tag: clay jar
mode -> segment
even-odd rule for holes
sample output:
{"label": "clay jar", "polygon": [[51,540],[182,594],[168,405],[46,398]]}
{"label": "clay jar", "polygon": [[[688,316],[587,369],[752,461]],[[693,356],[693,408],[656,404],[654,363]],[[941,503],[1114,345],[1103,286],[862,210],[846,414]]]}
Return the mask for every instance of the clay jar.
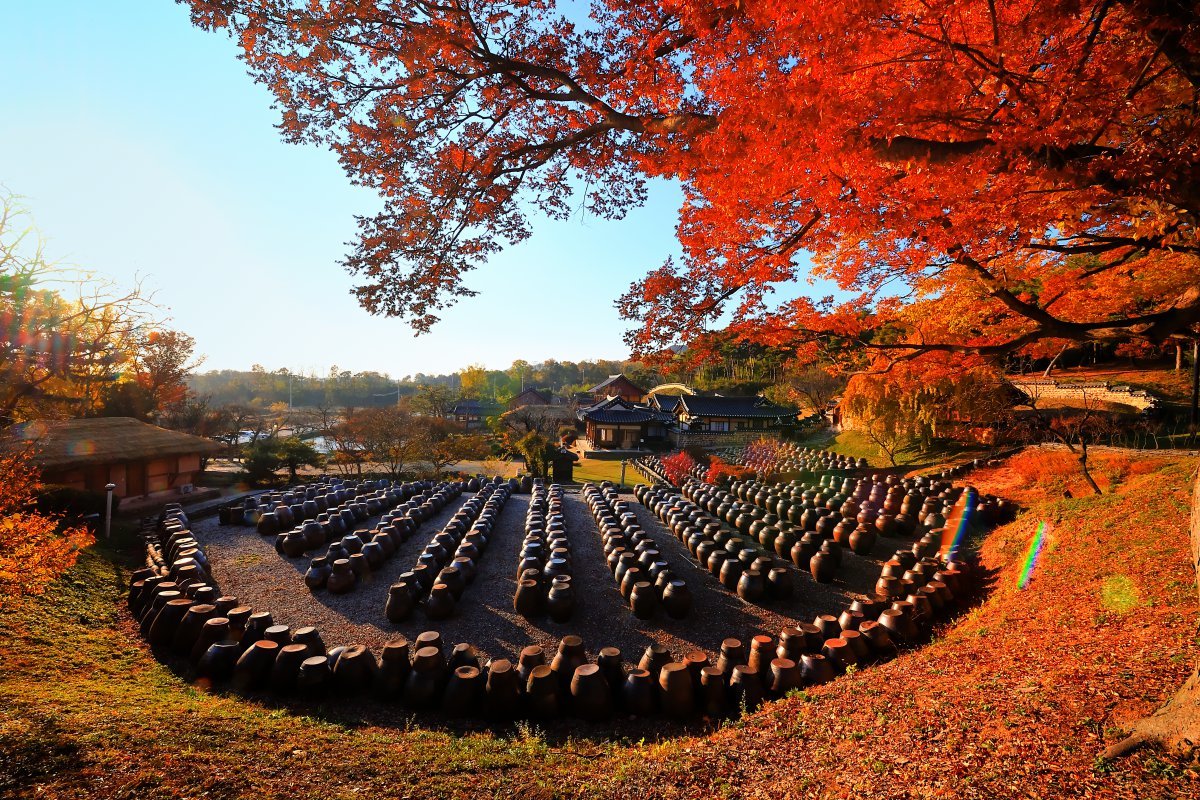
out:
{"label": "clay jar", "polygon": [[189,655],[190,660],[194,665],[199,662],[213,644],[230,639],[230,623],[227,618],[214,616],[205,621]]}
{"label": "clay jar", "polygon": [[197,672],[199,676],[206,678],[214,683],[220,683],[228,680],[232,677],[239,655],[237,643],[228,639],[212,643],[199,660],[197,666]]}
{"label": "clay jar", "polygon": [[835,675],[833,667],[824,655],[807,653],[801,657],[801,669],[803,678],[806,683],[817,685],[826,683],[833,679]]}
{"label": "clay jar", "polygon": [[575,605],[575,595],[569,579],[560,578],[554,580],[547,595],[546,607],[551,619],[560,624],[568,621],[573,613]]}
{"label": "clay jar", "polygon": [[405,584],[400,583],[390,586],[389,595],[385,609],[385,614],[388,620],[393,623],[401,623],[411,615],[415,602],[409,586]]}
{"label": "clay jar", "polygon": [[581,637],[574,635],[567,635],[562,638],[557,653],[549,666],[558,678],[561,687],[568,688],[574,674],[575,669],[586,663],[586,655]]}
{"label": "clay jar", "polygon": [[832,581],[835,575],[836,567],[831,556],[823,552],[818,552],[810,559],[809,566],[810,572],[816,581],[822,583],[828,583]]}
{"label": "clay jar", "polygon": [[279,648],[278,643],[265,639],[260,639],[247,648],[237,660],[233,673],[233,683],[235,688],[241,691],[252,691],[264,688],[268,683]]}
{"label": "clay jar", "polygon": [[756,670],[746,665],[736,665],[730,674],[729,693],[731,705],[735,708],[744,708],[748,713],[756,710],[763,700],[763,684],[762,679]]}
{"label": "clay jar", "polygon": [[332,594],[341,594],[351,591],[357,583],[357,577],[351,569],[350,560],[343,558],[339,558],[333,562],[330,574],[326,582],[326,587]]}
{"label": "clay jar", "polygon": [[518,713],[520,703],[521,689],[519,674],[509,660],[499,659],[489,665],[485,684],[484,711],[489,718],[500,720],[510,719]]}
{"label": "clay jar", "polygon": [[757,570],[753,569],[743,572],[736,586],[738,596],[748,602],[755,603],[761,601],[766,593],[766,583],[761,573]]}
{"label": "clay jar", "polygon": [[668,616],[674,619],[683,619],[689,614],[692,604],[692,596],[684,580],[672,580],[663,588],[662,597],[662,604]]}
{"label": "clay jar", "polygon": [[478,668],[473,666],[462,666],[454,669],[444,694],[444,708],[449,715],[459,717],[469,716],[479,708],[484,696],[486,679]]}
{"label": "clay jar", "polygon": [[304,576],[304,580],[307,587],[311,590],[315,591],[324,588],[332,571],[332,570],[325,556],[319,556],[312,560],[309,567]]}
{"label": "clay jar", "polygon": [[155,616],[148,630],[148,640],[151,645],[160,646],[170,645],[173,641],[177,630],[188,611],[195,604],[192,600],[182,597],[176,597],[166,602]]}
{"label": "clay jar", "polygon": [[770,599],[779,600],[790,598],[795,590],[791,573],[788,569],[781,567],[770,568],[766,578],[766,594]]}
{"label": "clay jar", "polygon": [[610,689],[598,665],[594,664],[582,664],[575,669],[570,684],[571,707],[574,714],[589,721],[603,721],[612,714],[612,698]]}
{"label": "clay jar", "polygon": [[635,583],[630,592],[630,607],[636,617],[643,620],[648,620],[653,618],[657,605],[657,596],[651,583],[644,581]]}
{"label": "clay jar", "polygon": [[718,577],[723,586],[730,591],[736,591],[744,570],[742,563],[740,561],[732,559],[726,559],[724,563],[721,565]]}
{"label": "clay jar", "polygon": [[374,654],[363,645],[351,645],[344,648],[333,665],[333,674],[335,685],[341,690],[348,693],[364,692],[370,689],[378,673],[378,666]]}
{"label": "clay jar", "polygon": [[280,647],[271,671],[270,684],[272,690],[285,693],[293,691],[296,687],[296,683],[302,662],[309,657],[307,647],[303,644],[287,644]]}
{"label": "clay jar", "polygon": [[558,716],[560,708],[560,680],[553,670],[549,666],[542,664],[532,668],[527,679],[525,695],[527,713],[532,717],[546,719]]}
{"label": "clay jar", "polygon": [[874,547],[877,539],[876,533],[870,529],[861,524],[849,535],[849,546],[857,555],[864,556],[869,556]]}
{"label": "clay jar", "polygon": [[655,690],[654,683],[649,672],[643,669],[636,668],[629,671],[624,679],[620,692],[620,704],[625,713],[635,716],[646,716],[653,713],[655,705]]}
{"label": "clay jar", "polygon": [[776,696],[782,696],[791,690],[800,688],[803,684],[803,677],[801,667],[793,660],[789,658],[775,658],[770,663],[770,674],[769,691]]}
{"label": "clay jar", "polygon": [[437,647],[430,646],[417,649],[404,691],[404,702],[407,707],[420,710],[433,708],[437,705],[441,695],[441,687],[445,666],[441,652]]}
{"label": "clay jar", "polygon": [[659,673],[660,698],[663,710],[668,715],[679,718],[691,714],[694,707],[694,688],[692,674],[685,662],[672,662],[662,667]]}
{"label": "clay jar", "polygon": [[330,678],[329,665],[329,659],[324,656],[308,656],[300,665],[300,674],[296,676],[296,690],[306,697],[317,697],[322,696],[329,685]]}
{"label": "clay jar", "polygon": [[540,613],[543,601],[540,587],[537,580],[526,578],[519,581],[514,598],[514,609],[523,616],[530,617]]}
{"label": "clay jar", "polygon": [[721,669],[715,666],[708,666],[701,669],[699,697],[702,712],[707,716],[713,719],[721,718],[728,713],[728,701],[725,674]]}
{"label": "clay jar", "polygon": [[724,675],[730,676],[734,666],[746,663],[746,650],[740,639],[728,638],[722,641],[717,667]]}

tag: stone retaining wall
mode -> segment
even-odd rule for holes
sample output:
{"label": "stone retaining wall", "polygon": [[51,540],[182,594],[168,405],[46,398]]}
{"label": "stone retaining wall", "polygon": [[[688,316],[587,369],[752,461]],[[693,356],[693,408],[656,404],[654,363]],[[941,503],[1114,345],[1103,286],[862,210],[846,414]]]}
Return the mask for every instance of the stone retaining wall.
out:
{"label": "stone retaining wall", "polygon": [[708,449],[717,449],[731,447],[744,447],[761,438],[782,439],[780,429],[749,429],[745,430],[726,432],[691,431],[680,431],[675,434],[675,444],[680,449],[696,446]]}
{"label": "stone retaining wall", "polygon": [[1078,399],[1085,397],[1091,400],[1130,406],[1144,411],[1158,409],[1161,400],[1149,392],[1124,385],[1115,385],[1104,382],[1061,382],[1051,379],[1018,379],[1009,381],[1016,388],[1035,400]]}

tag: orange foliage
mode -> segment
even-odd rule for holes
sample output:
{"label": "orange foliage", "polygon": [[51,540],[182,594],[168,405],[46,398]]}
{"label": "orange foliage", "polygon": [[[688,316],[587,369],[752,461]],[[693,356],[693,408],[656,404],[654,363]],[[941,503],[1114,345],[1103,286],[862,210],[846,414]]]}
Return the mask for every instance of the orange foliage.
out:
{"label": "orange foliage", "polygon": [[0,495],[0,611],[14,607],[25,597],[43,593],[50,582],[75,562],[79,550],[92,542],[93,537],[85,527],[64,526],[58,518],[33,511],[33,504],[41,484],[27,451],[0,452],[0,485],[5,489]]}
{"label": "orange foliage", "polygon": [[710,460],[708,471],[705,477],[706,482],[713,484],[718,484],[726,480],[737,481],[751,479],[755,474],[753,470],[745,466],[727,463],[717,456],[713,455]]}
{"label": "orange foliage", "polygon": [[[994,354],[1038,346],[1046,340],[1162,340],[1200,322],[1200,271],[1194,155],[1199,148],[1200,10],[1195,4],[1061,0],[882,0],[875,2],[612,0],[590,3],[586,26],[563,11],[572,4],[494,0],[440,4],[282,0],[188,0],[196,24],[230,30],[248,67],[277,95],[285,136],[334,148],[351,178],[380,192],[384,210],[360,223],[358,242],[345,265],[364,281],[355,292],[368,311],[407,318],[422,331],[457,297],[472,294],[463,277],[497,251],[530,235],[529,211],[563,219],[579,208],[615,220],[645,199],[648,178],[679,180],[685,197],[677,228],[684,256],[652,272],[621,299],[622,313],[640,323],[629,339],[642,352],[697,335],[730,312],[732,334],[767,344],[800,348],[819,339],[823,350],[853,360],[862,346],[880,363],[933,351]],[[811,276],[843,290],[830,296],[826,288],[772,306],[771,291]]]}

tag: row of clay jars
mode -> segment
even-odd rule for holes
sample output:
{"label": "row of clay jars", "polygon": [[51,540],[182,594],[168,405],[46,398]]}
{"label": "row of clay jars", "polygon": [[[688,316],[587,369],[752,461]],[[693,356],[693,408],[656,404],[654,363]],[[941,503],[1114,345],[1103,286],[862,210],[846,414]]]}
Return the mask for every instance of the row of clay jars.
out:
{"label": "row of clay jars", "polygon": [[[397,552],[398,543],[410,536],[415,527],[390,525],[387,530],[370,531],[356,531],[331,544],[327,554],[313,559],[304,577],[306,585],[314,591],[324,588],[333,594],[343,594],[353,590],[374,571],[378,569]],[[440,509],[458,494],[458,489],[447,487],[430,496],[426,502]]]}
{"label": "row of clay jars", "polygon": [[399,623],[408,618],[417,606],[421,605],[429,619],[440,620],[452,616],[466,586],[474,580],[477,560],[486,549],[488,538],[495,518],[509,497],[509,485],[484,482],[478,492],[459,508],[440,533],[429,542],[419,556],[413,570],[404,573],[390,589],[384,611],[390,622]]}
{"label": "row of clay jars", "polygon": [[523,616],[532,617],[547,613],[556,623],[567,623],[573,614],[576,604],[575,592],[572,584],[572,564],[562,508],[562,487],[554,483],[548,489],[539,478],[533,482],[532,497],[526,517],[525,534],[518,558],[517,585],[514,594],[514,609]]}
{"label": "row of clay jars", "polygon": [[[721,540],[717,533],[709,534],[689,522],[683,522],[674,526],[676,534],[701,565],[717,577],[724,587],[748,602],[758,603],[767,600],[775,601],[788,599],[793,595],[794,587],[790,571],[774,562],[770,557],[756,550],[744,539],[733,536],[724,539],[724,547],[717,547]],[[702,516],[695,519],[697,525],[709,525]],[[704,546],[705,541],[712,542],[713,547]],[[693,511],[697,508],[694,503],[689,505]]]}
{"label": "row of clay jars", "polygon": [[[356,509],[342,508],[328,514],[320,514],[317,521],[308,521],[295,530],[277,537],[277,550],[290,557],[297,557],[328,542],[327,561],[331,562],[339,557],[346,558],[373,542],[381,546],[380,559],[387,558],[414,532],[421,522],[433,515],[462,492],[462,483],[440,483],[430,495],[416,494],[410,501],[382,504],[386,511],[375,528],[369,531],[354,529],[354,525],[362,519]],[[334,553],[338,549],[348,549],[347,553]]]}
{"label": "row of clay jars", "polygon": [[589,485],[584,488],[584,498],[592,511],[604,542],[606,558],[623,597],[636,617],[645,620],[653,619],[660,608],[674,620],[688,617],[692,604],[692,594],[683,578],[672,571],[655,548],[653,541],[642,532],[630,510],[611,501],[615,493]]}
{"label": "row of clay jars", "polygon": [[[721,533],[719,523],[709,520],[696,504],[684,498],[676,498],[669,502],[661,502],[666,493],[655,490],[640,493],[643,504],[650,500],[656,513],[666,521],[675,520],[667,526],[685,545],[701,567],[707,569],[729,590],[748,602],[758,603],[767,600],[785,600],[793,594],[794,586],[790,572],[784,567],[776,565],[771,558],[750,547],[747,540]],[[716,547],[720,540],[724,542],[725,547]]]}

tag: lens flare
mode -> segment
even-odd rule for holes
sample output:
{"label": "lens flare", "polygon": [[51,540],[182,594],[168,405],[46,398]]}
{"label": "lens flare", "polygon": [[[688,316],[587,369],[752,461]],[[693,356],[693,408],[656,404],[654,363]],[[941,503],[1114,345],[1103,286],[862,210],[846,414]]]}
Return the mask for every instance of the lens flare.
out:
{"label": "lens flare", "polygon": [[1044,545],[1046,534],[1048,527],[1043,520],[1038,526],[1026,555],[1018,583],[1018,589],[1026,589],[1031,580],[1032,574]]}
{"label": "lens flare", "polygon": [[943,530],[942,552],[947,560],[953,560],[958,554],[966,538],[971,522],[977,499],[977,494],[969,486],[960,500],[961,507],[956,507],[952,512]]}

